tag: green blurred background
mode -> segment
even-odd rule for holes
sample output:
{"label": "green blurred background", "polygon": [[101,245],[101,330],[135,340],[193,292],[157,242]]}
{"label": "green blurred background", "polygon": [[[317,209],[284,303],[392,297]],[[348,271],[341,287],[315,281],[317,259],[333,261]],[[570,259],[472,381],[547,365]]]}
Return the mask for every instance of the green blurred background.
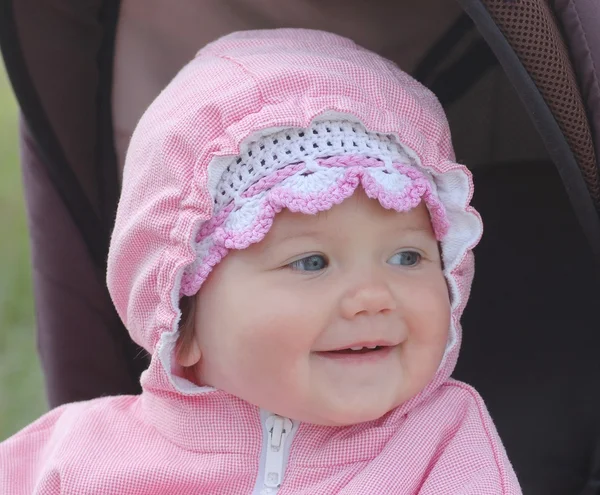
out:
{"label": "green blurred background", "polygon": [[34,313],[31,280],[31,269],[26,221],[19,164],[17,131],[18,119],[17,106],[0,57],[0,442],[42,414],[46,409],[43,380],[36,350]]}

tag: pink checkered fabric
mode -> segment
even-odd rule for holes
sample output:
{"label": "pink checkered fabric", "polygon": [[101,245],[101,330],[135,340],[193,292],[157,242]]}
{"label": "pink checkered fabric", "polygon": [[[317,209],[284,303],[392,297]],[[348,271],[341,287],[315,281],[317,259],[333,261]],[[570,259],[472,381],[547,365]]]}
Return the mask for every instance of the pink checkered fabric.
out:
{"label": "pink checkered fabric", "polygon": [[442,248],[452,299],[452,328],[445,359],[433,380],[420,394],[376,421],[340,428],[301,424],[294,438],[279,495],[297,494],[514,495],[521,493],[516,477],[484,404],[473,388],[449,378],[454,368],[461,340],[459,320],[467,300],[474,271],[472,252],[482,230],[479,218],[469,205],[473,188],[468,170],[454,162],[449,130],[443,111],[433,95],[391,63],[338,36],[315,31],[277,30],[233,34],[208,46],[169,85],[143,116],[133,137],[124,173],[124,185],[109,257],[108,283],[115,306],[134,339],[152,353],[151,367],[142,375],[142,396],[111,397],[65,406],[51,412],[0,445],[0,491],[1,495],[116,494],[255,494],[263,439],[259,409],[222,391],[193,386],[173,373],[172,353],[179,315],[177,305],[184,270],[196,260],[195,240],[202,225],[213,217],[214,190],[222,172],[233,157],[239,156],[245,144],[282,129],[307,128],[318,119],[357,122],[370,132],[396,137],[416,165],[430,176],[447,214],[448,228]]}

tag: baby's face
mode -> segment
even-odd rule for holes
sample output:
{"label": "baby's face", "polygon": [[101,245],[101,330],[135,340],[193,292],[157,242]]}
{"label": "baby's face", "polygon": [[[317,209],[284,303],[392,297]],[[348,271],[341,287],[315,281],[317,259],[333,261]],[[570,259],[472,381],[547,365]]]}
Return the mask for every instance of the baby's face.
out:
{"label": "baby's face", "polygon": [[271,229],[263,241],[241,251],[231,251],[214,270],[198,295],[195,334],[202,356],[195,369],[197,380],[228,392],[269,411],[297,420],[326,425],[345,425],[376,419],[420,392],[435,375],[444,353],[450,322],[450,304],[436,239],[424,204],[405,214],[385,209],[358,190],[352,197],[328,211],[314,216],[283,211],[277,216]]}

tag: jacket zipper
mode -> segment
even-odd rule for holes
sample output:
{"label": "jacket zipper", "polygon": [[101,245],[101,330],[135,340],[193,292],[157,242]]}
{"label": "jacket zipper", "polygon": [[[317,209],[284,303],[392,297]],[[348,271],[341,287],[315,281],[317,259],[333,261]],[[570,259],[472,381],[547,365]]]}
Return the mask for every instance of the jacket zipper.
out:
{"label": "jacket zipper", "polygon": [[289,454],[289,447],[297,426],[290,419],[272,414],[267,417],[263,422],[266,435],[266,444],[263,450],[263,455],[255,492],[261,495],[272,495],[276,494],[283,480],[283,477]]}

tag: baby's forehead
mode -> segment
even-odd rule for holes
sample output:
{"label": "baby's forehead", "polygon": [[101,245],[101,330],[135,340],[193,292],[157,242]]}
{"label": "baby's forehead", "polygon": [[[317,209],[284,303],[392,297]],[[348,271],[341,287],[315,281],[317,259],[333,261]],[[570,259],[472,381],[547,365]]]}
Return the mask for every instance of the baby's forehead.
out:
{"label": "baby's forehead", "polygon": [[379,232],[383,235],[389,233],[415,232],[433,236],[434,234],[429,212],[423,201],[416,208],[403,212],[385,208],[375,199],[370,198],[361,190],[357,190],[353,195],[328,210],[321,211],[313,215],[295,212],[285,209],[275,216],[272,226],[265,239],[275,241],[292,237],[325,235],[332,236],[338,233],[352,232],[359,235],[363,233],[372,235]]}

